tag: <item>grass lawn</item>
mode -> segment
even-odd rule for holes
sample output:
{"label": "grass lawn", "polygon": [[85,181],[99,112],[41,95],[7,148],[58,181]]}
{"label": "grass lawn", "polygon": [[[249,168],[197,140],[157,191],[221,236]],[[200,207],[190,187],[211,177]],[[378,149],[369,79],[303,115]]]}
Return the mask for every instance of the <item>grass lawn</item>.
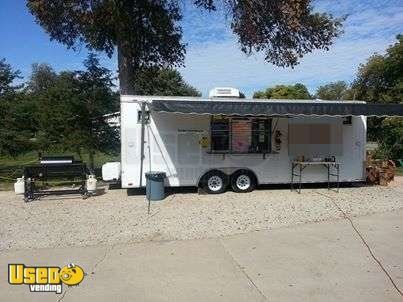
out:
{"label": "grass lawn", "polygon": [[397,167],[396,174],[396,175],[403,176],[403,166],[399,167]]}
{"label": "grass lawn", "polygon": [[[34,164],[38,163],[38,156],[36,152],[31,152],[26,154],[19,156],[15,158],[11,157],[0,157],[0,190],[8,190],[12,189],[14,183],[17,178],[22,176],[24,166],[30,164]],[[102,171],[100,170],[102,166],[105,162],[112,161],[120,161],[120,155],[114,156],[102,153],[97,153],[94,158],[95,164],[95,171],[98,177]],[[88,154],[84,154],[81,159],[88,164]],[[65,155],[74,155],[77,160],[80,157],[76,154],[70,153],[65,153]],[[56,154],[45,154],[48,155],[58,155]]]}

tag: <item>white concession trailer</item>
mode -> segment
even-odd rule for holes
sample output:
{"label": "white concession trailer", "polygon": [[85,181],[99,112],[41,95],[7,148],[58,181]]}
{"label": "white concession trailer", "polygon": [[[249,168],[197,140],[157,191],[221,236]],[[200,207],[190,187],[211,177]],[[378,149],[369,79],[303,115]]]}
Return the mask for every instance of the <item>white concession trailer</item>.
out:
{"label": "white concession trailer", "polygon": [[230,186],[235,192],[249,192],[260,184],[319,183],[360,182],[365,181],[367,116],[403,115],[402,105],[389,105],[367,104],[357,101],[289,100],[275,100],[243,99],[237,98],[237,90],[222,88],[214,91],[208,98],[188,97],[133,96],[127,95],[121,96],[121,162],[108,178],[120,178],[122,188],[140,188],[146,185],[145,173],[152,171],[164,172],[166,176],[165,185],[170,187],[189,186],[199,186],[209,193],[222,193]]}

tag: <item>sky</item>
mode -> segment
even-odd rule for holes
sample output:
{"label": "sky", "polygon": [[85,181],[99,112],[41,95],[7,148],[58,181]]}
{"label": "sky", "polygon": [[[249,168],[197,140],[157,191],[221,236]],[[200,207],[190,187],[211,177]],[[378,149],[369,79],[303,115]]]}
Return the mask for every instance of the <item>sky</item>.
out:
{"label": "sky", "polygon": [[[394,43],[396,35],[403,32],[403,1],[399,0],[314,0],[313,5],[315,10],[330,13],[336,16],[347,16],[344,26],[344,34],[336,40],[330,51],[316,51],[305,56],[296,68],[279,68],[265,61],[262,54],[245,55],[240,49],[236,39],[229,28],[229,20],[220,12],[208,13],[194,7],[191,1],[184,0],[182,6],[184,17],[182,23],[184,40],[187,44],[187,52],[185,60],[185,67],[179,69],[185,80],[199,90],[206,96],[211,88],[219,86],[237,87],[249,97],[255,91],[279,84],[304,83],[313,94],[317,87],[332,81],[343,80],[349,82],[353,80],[360,63],[364,63],[374,53],[383,54],[388,46]],[[0,0],[0,58],[4,58],[16,69],[20,70],[25,79],[29,77],[32,63],[49,63],[56,71],[81,69],[83,61],[88,53],[84,47],[77,51],[69,50],[63,45],[55,41],[50,41],[49,37],[36,22],[26,9],[24,0]],[[111,59],[101,54],[101,61],[104,66],[116,72],[117,66],[115,55]]]}

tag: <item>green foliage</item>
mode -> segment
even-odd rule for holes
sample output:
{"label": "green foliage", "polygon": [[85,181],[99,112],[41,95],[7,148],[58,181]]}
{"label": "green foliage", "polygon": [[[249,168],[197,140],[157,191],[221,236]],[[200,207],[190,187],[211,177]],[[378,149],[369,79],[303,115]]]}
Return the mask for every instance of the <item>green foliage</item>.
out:
{"label": "green foliage", "polygon": [[[119,105],[118,95],[113,90],[113,79],[109,70],[100,66],[98,59],[91,53],[83,65],[87,68],[83,71],[64,71],[57,75],[48,64],[34,64],[31,76],[27,84],[26,89],[0,95],[0,155],[16,156],[32,150],[47,152],[51,151],[83,153],[93,155],[97,152],[110,153],[116,153],[119,148],[119,135],[118,130],[110,127],[103,115],[118,111]],[[13,74],[11,67],[6,68]],[[12,87],[9,79],[8,87]],[[7,88],[8,92],[13,88]]]}
{"label": "green foliage", "polygon": [[180,73],[176,70],[164,68],[165,69],[149,68],[147,69],[143,69],[136,74],[135,81],[134,85],[137,92],[141,95],[149,95],[172,96],[201,96],[201,93],[195,88],[185,82]]}
{"label": "green foliage", "polygon": [[138,61],[133,63],[153,63],[158,64],[181,61],[184,47],[180,42],[182,34],[180,27],[176,23],[182,19],[178,1],[149,1],[145,0],[135,1],[128,0],[112,1],[100,0],[96,1],[84,0],[57,1],[51,0],[27,0],[27,7],[36,18],[38,22],[48,33],[52,38],[70,47],[75,48],[82,42],[90,49],[104,51],[111,57],[114,52],[116,46],[124,46],[127,55]]}
{"label": "green foliage", "polygon": [[325,100],[351,100],[354,98],[354,94],[353,90],[351,90],[348,84],[344,81],[336,81],[338,82],[334,82],[321,86],[318,87],[315,96],[317,98]]}
{"label": "green foliage", "polygon": [[[120,87],[123,94],[136,93],[133,78],[139,68],[158,67],[170,67],[184,63],[185,46],[182,42],[182,29],[179,23],[182,18],[181,5],[186,1],[170,0],[165,1],[133,0],[71,0],[65,1],[43,0],[27,0],[27,7],[50,37],[74,49],[80,44],[84,44],[87,48],[106,52],[110,57],[117,48],[119,71]],[[192,0],[197,7],[211,11],[221,7],[231,19],[231,28],[238,38],[242,51],[248,54],[252,52],[263,52],[267,61],[279,66],[295,66],[302,56],[316,49],[328,49],[336,37],[341,34],[342,19],[337,19],[325,13],[314,13],[311,1],[289,0],[282,1],[272,0],[261,0],[219,1],[219,6],[215,0]]]}
{"label": "green foliage", "polygon": [[18,87],[19,86],[13,86],[14,79],[15,80],[20,78],[20,71],[12,69],[11,65],[7,63],[5,59],[4,58],[0,60],[0,96],[3,96],[8,93],[14,92]]}
{"label": "green foliage", "polygon": [[30,148],[30,143],[29,138],[31,137],[30,126],[25,124],[30,122],[30,117],[26,120],[27,116],[25,111],[31,104],[24,102],[24,99],[17,90],[18,86],[14,86],[13,83],[19,76],[20,72],[15,70],[3,58],[0,62],[0,155],[5,154],[14,156],[19,153],[23,152]]}
{"label": "green foliage", "polygon": [[34,96],[37,101],[39,109],[37,112],[38,120],[38,131],[36,136],[37,148],[43,152],[52,148],[58,148],[62,150],[68,149],[72,142],[66,137],[70,131],[73,131],[73,121],[78,118],[71,107],[74,104],[80,102],[80,95],[77,82],[74,72],[62,72],[57,78],[53,85],[47,89]]}
{"label": "green foliage", "polygon": [[28,82],[27,89],[32,93],[39,93],[53,86],[57,79],[57,74],[50,65],[42,63],[43,64],[33,63],[32,66],[32,72],[30,78]]}
{"label": "green foliage", "polygon": [[372,56],[365,64],[361,64],[358,71],[357,77],[353,83],[353,87],[356,92],[357,99],[364,100],[368,102],[376,102],[389,103],[390,101],[387,91],[388,89],[385,77],[385,61],[383,56],[377,54]]}
{"label": "green foliage", "polygon": [[383,159],[403,159],[403,118],[386,118],[378,119],[374,122],[369,123],[368,127],[370,132],[370,138],[374,140],[378,141],[379,145],[377,152],[375,154],[376,157]]}
{"label": "green foliage", "polygon": [[[242,51],[248,54],[255,52],[263,52],[267,61],[275,65],[283,67],[292,67],[296,66],[304,55],[311,52],[316,49],[321,49],[328,50],[334,39],[342,33],[341,28],[344,18],[335,19],[331,15],[324,13],[314,13],[311,1],[289,0],[285,1],[271,0],[262,0],[254,1],[245,0],[241,1],[226,1],[228,10],[232,16],[231,28],[238,38]],[[204,4],[210,0],[203,0]]]}
{"label": "green foliage", "polygon": [[28,115],[35,106],[33,103],[26,99],[21,95],[13,95],[15,96],[1,97],[0,100],[0,155],[7,154],[13,156],[31,149],[32,147],[32,143],[31,139],[33,134],[32,128],[34,128],[35,123],[32,123],[32,117]]}
{"label": "green foliage", "polygon": [[[87,151],[92,156],[97,150],[106,153],[113,153],[117,151],[120,145],[119,134],[118,129],[112,128],[107,122],[104,115],[111,112],[116,111],[118,101],[115,94],[110,90],[113,86],[111,72],[107,69],[100,66],[99,61],[94,54],[90,54],[84,62],[85,70],[77,73],[79,89],[81,91],[79,103],[74,102],[71,106],[73,115],[72,117],[73,127],[78,131],[69,132],[70,139],[75,142],[76,150],[80,147]],[[91,164],[93,167],[93,159],[90,159]]]}
{"label": "green foliage", "polygon": [[266,91],[259,91],[254,93],[253,98],[274,99],[301,99],[299,100],[308,99],[312,99],[305,85],[298,83],[294,85],[276,85],[275,87],[267,88]]}
{"label": "green foliage", "polygon": [[182,30],[178,23],[182,17],[178,1],[155,1],[141,0],[137,1],[125,0],[114,1],[104,0],[73,0],[65,1],[43,0],[27,0],[27,6],[38,22],[52,38],[75,50],[81,43],[91,50],[104,51],[111,57],[117,47],[121,87],[123,92],[127,94],[131,80],[130,76],[140,67],[159,66],[173,66],[183,63],[185,47],[181,41],[182,35]]}
{"label": "green foliage", "polygon": [[118,101],[116,95],[111,89],[113,85],[110,71],[100,66],[96,55],[90,54],[84,63],[86,71],[64,72],[57,76],[52,85],[36,94],[37,99],[40,109],[38,113],[38,121],[39,127],[36,137],[37,146],[41,150],[48,150],[54,148],[58,148],[63,151],[73,151],[79,154],[83,151],[90,154],[100,151],[106,153],[118,152],[119,140],[118,130],[110,127],[104,117],[105,114],[110,113],[116,110]]}
{"label": "green foliage", "polygon": [[369,102],[394,103],[403,103],[403,36],[398,34],[396,43],[387,49],[386,55],[373,55],[365,64],[361,64],[359,68],[356,80],[353,83],[353,88],[355,89],[358,99],[364,100]]}
{"label": "green foliage", "polygon": [[[353,88],[355,91],[358,99],[369,102],[384,103],[403,103],[403,36],[398,34],[396,43],[388,48],[385,55],[374,55],[364,64],[360,65],[356,79],[353,83]],[[372,117],[368,119],[368,135],[370,140],[378,141],[380,147],[377,155],[393,159],[403,158],[403,122],[401,118],[376,118]]]}
{"label": "green foliage", "polygon": [[[27,82],[25,89],[15,90],[10,77],[7,83],[6,92],[0,96],[0,156],[9,156],[16,157],[32,151],[47,153],[62,153],[89,154],[90,167],[97,160],[95,155],[99,153],[113,155],[118,153],[120,144],[119,130],[110,126],[105,119],[105,115],[119,111],[119,94],[112,90],[114,78],[109,70],[101,66],[97,57],[93,54],[89,54],[88,58],[84,61],[85,71],[65,71],[57,73],[48,64],[32,64],[32,73]],[[177,95],[200,96],[199,92],[184,81],[179,72],[175,70],[150,68],[137,75],[138,90],[145,94]],[[8,64],[4,64],[8,73],[18,75]]]}
{"label": "green foliage", "polygon": [[267,94],[263,91],[258,91],[254,93],[253,96],[254,99],[263,99],[267,98],[266,95]]}

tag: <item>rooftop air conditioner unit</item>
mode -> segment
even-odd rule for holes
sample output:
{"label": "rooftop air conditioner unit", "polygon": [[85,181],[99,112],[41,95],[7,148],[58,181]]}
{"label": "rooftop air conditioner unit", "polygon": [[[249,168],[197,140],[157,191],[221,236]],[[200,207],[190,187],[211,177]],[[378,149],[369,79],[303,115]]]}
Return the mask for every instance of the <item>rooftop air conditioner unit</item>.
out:
{"label": "rooftop air conditioner unit", "polygon": [[239,90],[235,88],[225,87],[218,87],[211,90],[210,90],[209,94],[209,98],[240,98],[240,92]]}

